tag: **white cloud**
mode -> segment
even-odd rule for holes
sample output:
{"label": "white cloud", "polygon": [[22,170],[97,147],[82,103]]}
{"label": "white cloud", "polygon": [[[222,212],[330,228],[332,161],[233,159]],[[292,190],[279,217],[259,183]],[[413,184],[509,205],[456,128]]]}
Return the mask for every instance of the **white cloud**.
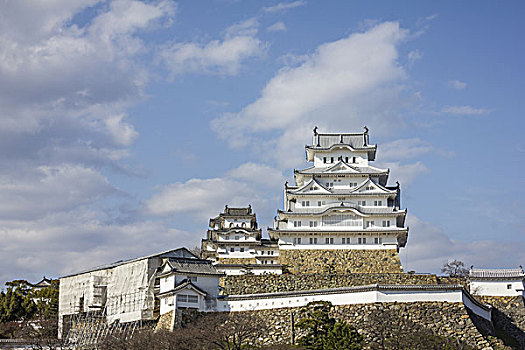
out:
{"label": "white cloud", "polygon": [[467,86],[467,84],[468,83],[457,80],[449,80],[448,85],[450,87],[457,90],[464,90]]}
{"label": "white cloud", "polygon": [[488,114],[492,112],[493,111],[485,108],[477,108],[470,106],[447,106],[440,110],[444,113],[459,115],[477,115]]}
{"label": "white cloud", "polygon": [[[149,79],[149,72],[139,61],[150,49],[139,35],[169,22],[177,9],[171,0],[159,0],[148,2],[128,0],[98,1],[67,0],[35,1],[0,1],[0,240],[0,258],[11,263],[0,268],[0,279],[27,277],[39,270],[37,278],[45,271],[54,275],[72,269],[90,266],[98,258],[105,262],[137,253],[147,248],[163,249],[169,241],[163,234],[170,231],[162,225],[148,222],[138,223],[114,224],[122,214],[119,210],[123,193],[115,187],[103,173],[114,171],[133,173],[120,161],[129,155],[129,148],[138,133],[125,117],[128,108],[144,98],[143,90]],[[159,234],[163,244],[147,242],[141,234],[148,236]],[[172,239],[177,237],[174,229]]]}
{"label": "white cloud", "polygon": [[277,22],[267,28],[268,31],[271,32],[286,31],[286,25],[282,22]]}
{"label": "white cloud", "polygon": [[56,277],[119,260],[133,258],[184,246],[190,247],[196,245],[201,237],[188,232],[166,227],[162,222],[144,221],[128,224],[108,224],[99,219],[100,213],[83,210],[76,210],[71,212],[49,215],[31,222],[21,221],[0,221],[0,239],[3,243],[0,247],[0,256],[11,263],[0,265],[0,280],[5,281],[22,277],[31,280],[39,280],[44,273],[48,277]]}
{"label": "white cloud", "polygon": [[408,60],[410,64],[412,64],[416,61],[422,58],[423,56],[423,54],[417,49],[414,50],[409,52],[408,56]]}
{"label": "white cloud", "polygon": [[55,212],[72,210],[81,205],[89,204],[98,198],[112,194],[116,191],[103,176],[94,170],[76,165],[65,165],[55,167],[45,166],[40,167],[33,173],[20,174],[17,178],[6,176],[0,178],[0,216],[4,219],[33,219]]}
{"label": "white cloud", "polygon": [[247,181],[251,184],[258,185],[262,185],[268,187],[275,187],[279,188],[284,183],[285,179],[281,171],[267,165],[263,164],[252,163],[246,163],[228,172],[228,177],[230,177]]}
{"label": "white cloud", "polygon": [[389,178],[389,182],[392,183],[398,181],[405,189],[409,187],[415,179],[421,175],[429,172],[429,170],[421,161],[417,161],[419,162],[407,164],[403,164],[399,162],[381,162],[376,165],[390,169],[391,172]]}
{"label": "white cloud", "polygon": [[254,188],[250,186],[245,182],[235,180],[227,178],[212,178],[210,179],[191,179],[183,183],[176,183],[165,186],[156,194],[145,203],[145,210],[149,213],[156,215],[170,215],[178,213],[186,213],[204,220],[208,219],[219,212],[227,203],[230,206],[247,206],[248,204],[257,205],[264,201]]}
{"label": "white cloud", "polygon": [[254,36],[257,32],[258,23],[254,18],[249,20],[236,24],[227,29],[223,40],[213,40],[204,44],[191,42],[183,43],[176,42],[165,46],[158,53],[158,61],[165,65],[172,75],[192,72],[214,74],[234,75],[238,73],[241,67],[243,61],[251,57],[261,56],[265,50],[266,44]]}
{"label": "white cloud", "polygon": [[435,151],[434,147],[423,141],[418,138],[414,138],[410,139],[403,139],[397,140],[387,143],[381,144],[378,148],[377,154],[377,158],[384,162],[393,161],[418,157],[423,154]]}
{"label": "white cloud", "polygon": [[271,13],[284,11],[302,6],[307,5],[306,1],[300,0],[296,1],[295,1],[287,3],[277,3],[279,4],[273,6],[263,7],[263,12]]}
{"label": "white cloud", "polygon": [[[397,47],[409,33],[394,22],[386,22],[378,25],[363,33],[356,33],[337,41],[321,45],[297,67],[284,67],[268,82],[257,100],[244,108],[238,113],[229,113],[212,121],[212,127],[220,136],[228,139],[232,146],[244,146],[250,142],[254,145],[260,144],[262,140],[257,139],[258,135],[270,131],[274,131],[272,138],[264,137],[264,144],[273,144],[276,150],[273,154],[281,166],[294,166],[301,158],[302,146],[311,136],[311,130],[315,124],[325,131],[329,131],[327,126],[337,125],[339,130],[357,130],[367,123],[376,133],[389,132],[403,124],[398,111],[407,103],[399,97],[404,89],[402,83],[406,75],[404,70],[397,61],[398,53]],[[233,138],[233,134],[244,134],[244,138]]]}
{"label": "white cloud", "polygon": [[407,243],[407,247],[401,251],[400,256],[402,259],[405,270],[415,270],[419,272],[427,272],[440,273],[441,266],[446,262],[453,259],[458,259],[464,262],[467,266],[474,265],[480,267],[502,268],[517,267],[525,260],[525,253],[521,248],[525,242],[497,242],[488,240],[466,241],[455,239],[445,232],[437,225],[430,223],[424,222],[412,214],[407,217],[408,226],[410,226],[409,239]]}

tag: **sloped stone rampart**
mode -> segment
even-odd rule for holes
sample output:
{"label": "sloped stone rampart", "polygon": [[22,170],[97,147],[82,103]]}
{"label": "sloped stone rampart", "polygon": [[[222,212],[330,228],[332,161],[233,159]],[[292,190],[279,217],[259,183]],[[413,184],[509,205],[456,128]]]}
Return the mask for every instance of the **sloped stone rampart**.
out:
{"label": "sloped stone rampart", "polygon": [[297,275],[289,274],[275,275],[271,274],[267,275],[256,275],[226,276],[221,279],[221,284],[224,289],[224,294],[232,295],[265,293],[291,291],[334,288],[375,284],[389,284],[393,285],[412,284],[437,284],[436,275],[430,275],[403,274],[395,273],[374,273],[368,274],[360,273],[338,274],[324,274],[301,274]]}
{"label": "sloped stone rampart", "polygon": [[474,296],[480,301],[485,304],[491,304],[494,308],[492,314],[494,326],[506,333],[516,341],[516,346],[518,343],[521,349],[525,349],[525,301],[523,297],[519,296],[512,297],[486,296]]}
{"label": "sloped stone rampart", "polygon": [[[404,335],[412,335],[417,328],[425,328],[430,330],[435,334],[446,337],[453,337],[476,349],[493,349],[490,342],[480,332],[475,325],[475,321],[462,303],[420,302],[418,303],[382,303],[334,306],[332,310],[332,317],[348,322],[363,335],[368,348],[373,344],[380,348],[384,340],[390,338],[395,339]],[[300,308],[285,308],[279,309],[257,311],[267,322],[269,329],[266,343],[281,344],[290,344],[292,337],[292,318],[295,325],[300,319]],[[294,338],[298,339],[301,335],[297,327],[293,327],[294,331]]]}
{"label": "sloped stone rampart", "polygon": [[162,315],[161,315],[155,327],[155,331],[162,330],[172,330],[173,324],[172,326],[173,315],[173,311],[171,311]]}
{"label": "sloped stone rampart", "polygon": [[279,258],[281,265],[285,265],[291,273],[328,273],[332,274],[337,273],[403,273],[403,269],[397,251],[392,249],[384,250],[324,250],[304,249],[285,250],[281,249],[279,253]]}

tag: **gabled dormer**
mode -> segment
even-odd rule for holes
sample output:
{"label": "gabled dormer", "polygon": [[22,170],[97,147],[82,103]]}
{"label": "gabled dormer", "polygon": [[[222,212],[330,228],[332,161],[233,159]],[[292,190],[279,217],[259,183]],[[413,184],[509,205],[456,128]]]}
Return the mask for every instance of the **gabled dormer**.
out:
{"label": "gabled dormer", "polygon": [[332,192],[329,190],[314,178],[315,179],[311,179],[308,183],[301,187],[295,190],[288,191],[288,193],[295,194],[329,194]]}
{"label": "gabled dormer", "polygon": [[328,174],[333,173],[335,174],[340,173],[346,173],[359,174],[360,172],[355,167],[351,166],[343,161],[344,160],[340,160],[334,165],[329,167],[322,172]]}
{"label": "gabled dormer", "polygon": [[352,193],[369,194],[367,193],[374,194],[397,194],[396,190],[390,190],[374,182],[369,178],[367,181],[365,181],[359,186],[354,189],[353,189]]}

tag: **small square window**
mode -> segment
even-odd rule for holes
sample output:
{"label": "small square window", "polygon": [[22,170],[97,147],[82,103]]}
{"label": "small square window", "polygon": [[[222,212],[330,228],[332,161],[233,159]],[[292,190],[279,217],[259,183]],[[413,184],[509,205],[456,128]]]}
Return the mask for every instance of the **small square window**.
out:
{"label": "small square window", "polygon": [[240,252],[244,252],[244,247],[241,247],[240,250]]}
{"label": "small square window", "polygon": [[507,288],[508,290],[512,289],[512,284],[507,284]]}
{"label": "small square window", "polygon": [[235,248],[233,247],[231,247],[230,250],[230,252],[235,252]]}

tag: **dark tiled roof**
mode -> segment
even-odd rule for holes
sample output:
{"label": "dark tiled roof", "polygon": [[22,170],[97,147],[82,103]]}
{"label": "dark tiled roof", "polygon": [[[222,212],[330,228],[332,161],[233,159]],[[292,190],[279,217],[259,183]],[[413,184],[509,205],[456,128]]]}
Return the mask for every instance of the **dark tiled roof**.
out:
{"label": "dark tiled roof", "polygon": [[224,212],[225,215],[238,216],[242,216],[251,215],[252,213],[252,211],[251,206],[246,207],[242,207],[236,208],[226,206]]}
{"label": "dark tiled roof", "polygon": [[483,279],[496,279],[517,278],[521,279],[525,278],[525,273],[521,267],[516,269],[478,269],[472,268],[469,272],[469,277],[472,279],[480,278]]}
{"label": "dark tiled roof", "polygon": [[313,147],[328,148],[334,145],[344,144],[352,147],[353,148],[361,148],[370,147],[370,145],[365,146],[364,141],[364,133],[348,133],[344,134],[336,133],[338,134],[324,133],[318,133],[318,143],[313,145]]}
{"label": "dark tiled roof", "polygon": [[189,259],[200,259],[192,253],[185,247],[175,249],[138,258],[131,259],[127,260],[122,260],[112,263],[95,267],[90,269],[84,270],[83,271],[60,277],[61,278],[71,277],[73,276],[91,272],[113,268],[130,263],[135,262],[146,259],[155,258],[172,258],[179,257]]}
{"label": "dark tiled roof", "polygon": [[180,273],[197,274],[218,275],[222,275],[211,263],[210,261],[206,260],[174,259],[169,259],[169,263],[173,269],[172,271]]}
{"label": "dark tiled roof", "polygon": [[294,172],[301,174],[333,174],[335,175],[344,173],[345,174],[387,174],[389,169],[382,169],[370,166],[358,166],[352,165],[341,161],[338,163],[342,163],[346,165],[350,168],[354,170],[356,173],[350,171],[346,172],[336,172],[332,173],[328,172],[330,169],[336,167],[337,163],[333,166],[324,168],[314,167],[307,168],[302,170],[297,170]]}

